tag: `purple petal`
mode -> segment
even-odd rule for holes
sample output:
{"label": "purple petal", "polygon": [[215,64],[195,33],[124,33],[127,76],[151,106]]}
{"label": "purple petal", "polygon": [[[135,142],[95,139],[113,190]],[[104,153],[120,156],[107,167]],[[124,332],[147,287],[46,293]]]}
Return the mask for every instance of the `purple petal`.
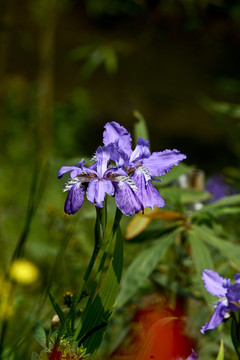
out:
{"label": "purple petal", "polygon": [[141,160],[145,158],[149,158],[151,154],[150,150],[149,149],[149,144],[148,140],[145,140],[144,142],[143,138],[139,138],[137,144],[136,148],[135,149],[132,153],[130,157],[130,162],[135,162],[139,160]]}
{"label": "purple petal", "polygon": [[143,205],[144,208],[149,207],[152,209],[156,206],[158,207],[162,207],[166,204],[165,203],[163,199],[160,195],[156,188],[152,185],[151,181],[146,181],[144,174],[142,171],[136,171],[132,177],[132,178],[136,185],[138,189],[137,188],[136,194]]}
{"label": "purple petal", "polygon": [[103,135],[103,141],[104,145],[108,145],[111,143],[115,143],[116,140],[119,147],[119,148],[123,150],[129,156],[130,156],[132,152],[131,147],[131,143],[132,141],[130,133],[122,126],[116,122],[109,122],[111,123],[107,123],[104,127],[105,129]]}
{"label": "purple petal", "polygon": [[87,196],[88,200],[96,206],[102,208],[106,192],[109,196],[114,196],[114,189],[113,185],[110,180],[106,179],[101,179],[93,178],[89,183],[87,191]]}
{"label": "purple petal", "polygon": [[84,199],[85,188],[79,183],[74,184],[69,192],[66,200],[65,203],[64,209],[65,213],[70,215],[75,213],[82,206]]}
{"label": "purple petal", "polygon": [[71,178],[73,178],[78,175],[82,172],[82,169],[78,167],[74,166],[65,166],[61,167],[59,171],[57,176],[59,177],[57,178],[60,178],[67,172],[71,171]]}
{"label": "purple petal", "polygon": [[192,354],[185,360],[197,360],[199,357],[194,351],[192,348]]}
{"label": "purple petal", "polygon": [[104,176],[103,175],[107,169],[109,161],[110,161],[110,153],[109,148],[105,146],[106,147],[101,147],[99,146],[96,152],[97,166],[97,171],[99,175],[100,178]]}
{"label": "purple petal", "polygon": [[209,322],[204,325],[200,330],[202,334],[204,334],[206,330],[210,330],[216,328],[224,319],[224,317],[228,309],[227,307],[223,302],[219,302],[213,313],[213,314]]}
{"label": "purple petal", "polygon": [[161,176],[168,172],[172,167],[174,165],[178,165],[178,163],[186,158],[186,155],[180,153],[178,150],[174,149],[175,150],[166,150],[162,152],[155,152],[148,158],[142,160],[142,165],[146,167],[149,171],[152,176]]}
{"label": "purple petal", "polygon": [[136,195],[136,194],[126,182],[121,181],[117,184],[115,194],[115,200],[118,207],[122,212],[124,214],[128,216],[138,212],[143,209],[143,207],[140,201]]}
{"label": "purple petal", "polygon": [[109,148],[110,154],[110,159],[114,161],[118,167],[127,166],[129,165],[129,156],[118,146],[118,142],[117,141],[114,143],[110,143],[108,146],[107,144],[107,148]]}
{"label": "purple petal", "polygon": [[231,280],[222,278],[218,273],[212,270],[204,270],[202,273],[202,278],[200,278],[204,281],[204,285],[206,289],[210,294],[214,296],[218,296],[220,298],[225,296],[227,291],[227,289],[230,285],[230,281]]}
{"label": "purple petal", "polygon": [[236,273],[235,276],[235,281],[236,283],[240,283],[240,273]]}
{"label": "purple petal", "polygon": [[230,286],[227,290],[227,294],[226,296],[229,302],[240,302],[240,284],[238,283],[235,284]]}

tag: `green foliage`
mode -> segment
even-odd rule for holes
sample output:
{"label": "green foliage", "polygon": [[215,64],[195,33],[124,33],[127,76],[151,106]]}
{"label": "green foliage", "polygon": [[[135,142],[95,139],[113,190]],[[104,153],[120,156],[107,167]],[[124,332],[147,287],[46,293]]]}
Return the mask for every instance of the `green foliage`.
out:
{"label": "green foliage", "polygon": [[156,240],[151,246],[142,251],[134,260],[128,268],[124,276],[121,284],[121,288],[118,296],[117,303],[118,307],[121,307],[126,304],[126,303],[145,282],[156,266],[163,257],[175,239],[178,233],[179,233],[179,229],[178,229],[167,235],[161,239]]}

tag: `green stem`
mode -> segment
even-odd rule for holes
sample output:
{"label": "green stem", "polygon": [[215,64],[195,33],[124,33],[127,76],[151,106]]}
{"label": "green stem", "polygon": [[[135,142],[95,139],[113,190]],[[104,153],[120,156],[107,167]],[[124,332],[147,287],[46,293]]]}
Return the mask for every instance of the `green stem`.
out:
{"label": "green stem", "polygon": [[234,312],[232,314],[231,332],[231,336],[234,347],[239,360],[240,360],[240,346],[239,329],[239,325],[238,321]]}
{"label": "green stem", "polygon": [[0,340],[0,359],[4,359],[3,358],[4,342],[6,334],[8,322],[6,319],[4,320],[3,321],[1,333]]}
{"label": "green stem", "polygon": [[72,321],[72,325],[74,321],[74,316],[76,308],[82,296],[82,294],[88,280],[92,270],[98,254],[100,250],[103,237],[103,231],[101,231],[101,229],[102,209],[98,208],[96,208],[97,216],[96,220],[94,234],[95,232],[95,242],[93,252],[90,261],[86,270],[80,286],[77,291],[75,295],[69,312],[66,321],[66,325],[68,324],[71,319]]}
{"label": "green stem", "polygon": [[91,293],[88,300],[87,306],[90,305],[96,292],[102,273],[109,250],[112,240],[113,239],[120,222],[122,217],[122,213],[117,207],[113,225],[112,230],[106,243],[105,246],[104,252],[99,266],[97,273]]}
{"label": "green stem", "polygon": [[[100,281],[105,262],[108,254],[112,239],[113,239],[122,217],[122,213],[117,207],[116,211],[112,229],[107,241],[105,245],[104,251],[102,257],[95,279],[85,310],[90,306],[95,294]],[[76,330],[75,331],[74,338],[76,341],[80,333],[82,326],[82,320],[81,318],[78,326]]]}

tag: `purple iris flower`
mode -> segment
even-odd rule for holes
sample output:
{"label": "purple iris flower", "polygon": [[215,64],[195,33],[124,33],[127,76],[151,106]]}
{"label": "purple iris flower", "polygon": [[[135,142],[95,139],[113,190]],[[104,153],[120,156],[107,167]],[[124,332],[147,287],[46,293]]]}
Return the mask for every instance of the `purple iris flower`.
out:
{"label": "purple iris flower", "polygon": [[64,191],[69,191],[65,204],[64,210],[68,215],[73,214],[80,209],[83,203],[85,191],[87,192],[87,199],[97,207],[102,208],[106,193],[110,196],[115,196],[116,203],[120,210],[126,215],[131,215],[139,211],[143,208],[141,202],[137,196],[136,191],[137,187],[133,180],[128,175],[124,169],[111,166],[110,161],[111,147],[98,147],[95,156],[96,162],[89,167],[84,167],[84,160],[81,160],[77,166],[62,166],[58,173],[58,178],[61,178],[65,173],[70,171],[70,178],[65,187]]}
{"label": "purple iris flower", "polygon": [[163,207],[165,203],[156,188],[152,185],[152,181],[162,181],[154,178],[164,175],[171,169],[173,165],[178,165],[179,162],[187,157],[176,149],[172,150],[167,150],[160,152],[155,152],[151,153],[149,149],[149,142],[140,138],[138,139],[136,148],[132,151],[131,146],[132,139],[127,130],[122,126],[115,122],[105,124],[105,130],[103,134],[103,142],[105,146],[112,146],[113,151],[111,153],[111,160],[115,161],[117,165],[123,167],[131,177],[137,187],[136,193],[144,208],[147,207],[154,208],[154,206]]}
{"label": "purple iris flower", "polygon": [[[194,351],[192,348],[192,354],[189,356],[188,356],[186,360],[197,360],[199,357]],[[184,360],[182,358],[178,358],[177,360]]]}
{"label": "purple iris flower", "polygon": [[204,285],[206,289],[210,294],[219,298],[219,299],[214,305],[215,309],[211,318],[209,322],[204,325],[200,331],[204,334],[206,330],[210,330],[216,328],[224,319],[228,319],[231,315],[231,311],[238,311],[240,302],[240,275],[238,272],[235,276],[235,284],[231,285],[230,279],[223,278],[216,272],[212,270],[204,270],[202,273],[202,280],[204,281]]}
{"label": "purple iris flower", "polygon": [[216,201],[226,196],[233,195],[237,193],[237,191],[235,187],[227,182],[223,176],[219,174],[216,174],[209,178],[209,179],[207,183],[205,189],[213,195],[213,198],[209,201],[212,202]]}

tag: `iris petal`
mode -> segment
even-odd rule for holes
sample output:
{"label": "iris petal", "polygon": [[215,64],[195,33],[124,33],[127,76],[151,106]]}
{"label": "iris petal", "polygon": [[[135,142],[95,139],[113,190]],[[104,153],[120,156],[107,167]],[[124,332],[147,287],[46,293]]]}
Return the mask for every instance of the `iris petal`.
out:
{"label": "iris petal", "polygon": [[224,319],[224,317],[228,309],[226,305],[222,302],[219,302],[213,313],[212,317],[211,317],[210,321],[203,326],[200,331],[204,334],[206,330],[208,330],[215,329]]}
{"label": "iris petal", "polygon": [[162,152],[153,152],[151,156],[147,158],[142,160],[142,165],[146,167],[152,176],[161,176],[170,171],[173,165],[178,165],[178,163],[186,158],[185,154],[181,154],[178,150],[174,149],[175,150],[166,150]]}
{"label": "iris petal", "polygon": [[163,199],[160,195],[156,188],[152,185],[151,181],[146,181],[144,174],[140,171],[137,171],[132,177],[133,180],[137,186],[138,190],[137,188],[136,194],[141,202],[142,202],[144,208],[148,207],[152,209],[156,206],[159,207],[163,207],[165,203]]}
{"label": "iris petal", "polygon": [[202,273],[202,278],[200,278],[204,281],[204,285],[206,289],[210,294],[214,296],[218,296],[220,298],[225,296],[227,291],[227,289],[230,285],[230,281],[231,280],[222,278],[218,273],[212,270],[204,270]]}
{"label": "iris petal", "polygon": [[130,157],[130,162],[135,161],[137,161],[145,158],[149,158],[151,154],[150,150],[149,149],[149,141],[147,140],[144,141],[143,138],[139,138],[137,142],[137,145],[135,149],[132,153]]}
{"label": "iris petal", "polygon": [[104,198],[106,193],[110,196],[114,196],[114,189],[113,185],[110,180],[106,179],[98,180],[100,179],[94,178],[89,183],[87,191],[87,197],[89,201],[98,207],[103,207]]}
{"label": "iris petal", "polygon": [[59,171],[57,176],[59,177],[57,178],[60,178],[67,172],[71,171],[71,178],[73,178],[78,175],[82,172],[82,169],[78,167],[74,166],[65,166],[61,167]]}
{"label": "iris petal", "polygon": [[103,135],[103,141],[104,145],[108,145],[112,143],[118,144],[119,148],[123,150],[129,156],[130,156],[132,152],[131,147],[131,143],[132,141],[130,133],[122,126],[120,125],[116,122],[109,122],[111,123],[107,123],[104,127],[105,129]]}
{"label": "iris petal", "polygon": [[[240,300],[240,284],[238,283],[232,285],[228,288],[227,293],[227,295],[226,296],[229,302],[239,302]],[[236,310],[238,311],[238,307]]]}
{"label": "iris petal", "polygon": [[127,183],[121,181],[117,184],[115,194],[115,200],[118,207],[122,212],[124,214],[128,216],[135,214],[133,213],[138,213],[139,211],[143,209],[143,207],[140,201],[136,195],[136,194]]}
{"label": "iris petal", "polygon": [[84,199],[85,188],[79,183],[74,184],[69,192],[66,200],[65,203],[64,209],[65,213],[70,215],[73,214],[78,211],[81,206],[82,206]]}

